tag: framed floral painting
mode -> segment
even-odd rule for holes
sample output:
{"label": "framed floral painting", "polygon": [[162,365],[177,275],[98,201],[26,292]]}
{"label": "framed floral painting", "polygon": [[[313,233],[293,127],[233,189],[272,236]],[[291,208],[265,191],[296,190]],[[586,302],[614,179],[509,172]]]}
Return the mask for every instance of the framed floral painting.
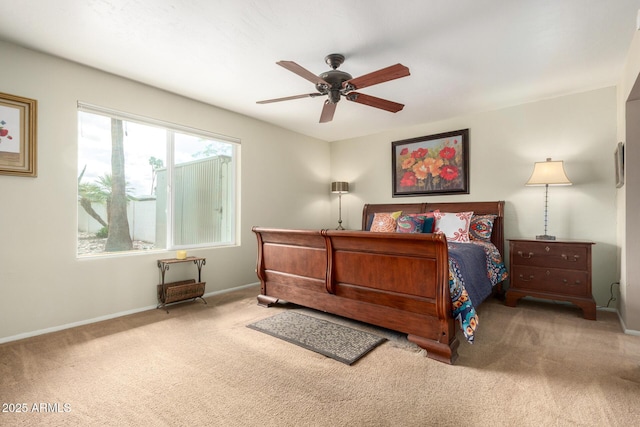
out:
{"label": "framed floral painting", "polygon": [[36,148],[36,130],[37,100],[30,99],[4,93],[0,93],[0,174],[32,177],[36,177]]}
{"label": "framed floral painting", "polygon": [[469,129],[455,131],[392,142],[392,163],[393,197],[441,195],[452,194],[469,194]]}

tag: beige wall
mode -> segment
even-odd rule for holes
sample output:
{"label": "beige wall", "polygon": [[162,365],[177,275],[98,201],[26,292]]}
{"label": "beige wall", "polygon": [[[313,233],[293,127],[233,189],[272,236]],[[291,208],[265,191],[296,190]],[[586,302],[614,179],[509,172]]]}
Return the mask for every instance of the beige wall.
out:
{"label": "beige wall", "polygon": [[640,272],[640,265],[637,261],[640,257],[640,230],[636,225],[640,208],[640,173],[636,166],[640,161],[640,31],[636,32],[632,41],[618,89],[618,140],[625,142],[625,185],[617,191],[618,235],[621,248],[620,256],[621,274],[620,294],[621,298],[620,311],[625,329],[640,331]]}
{"label": "beige wall", "polygon": [[[330,180],[349,180],[352,192],[343,197],[343,218],[346,228],[359,228],[362,204],[375,202],[432,200],[428,198],[391,198],[391,141],[464,128],[470,128],[471,178],[470,195],[442,196],[433,200],[507,200],[506,237],[534,236],[543,232],[544,188],[523,186],[536,162],[548,157],[565,160],[567,173],[574,186],[550,188],[549,232],[560,237],[594,240],[594,294],[600,306],[609,300],[609,283],[618,280],[616,249],[616,196],[612,155],[616,140],[616,89],[608,88],[361,138],[330,143],[302,136],[255,120],[69,62],[0,42],[0,56],[12,59],[3,61],[0,92],[38,99],[39,178],[0,176],[0,293],[0,342],[7,340],[155,306],[156,259],[174,255],[168,252],[81,260],[76,259],[76,102],[81,101],[240,138],[242,142],[240,246],[231,248],[203,249],[192,253],[208,258],[202,274],[209,292],[233,288],[256,282],[253,225],[301,228],[336,227],[338,200],[327,192]],[[190,274],[188,269],[171,268],[172,275]]]}
{"label": "beige wall", "polygon": [[[238,138],[242,140],[240,245],[236,247],[194,250],[192,254],[208,258],[202,274],[209,292],[255,283],[255,238],[250,228],[255,225],[285,227],[329,227],[330,198],[328,193],[329,171],[329,143],[290,132],[255,120],[69,62],[0,42],[1,71],[0,92],[36,99],[38,103],[38,178],[0,176],[0,341],[57,328],[63,326],[156,306],[155,286],[159,278],[155,259],[170,257],[174,253],[163,252],[80,260],[76,258],[76,236],[77,204],[76,106],[79,101],[168,121]],[[171,266],[170,275],[190,274],[192,266]]]}
{"label": "beige wall", "polygon": [[[506,200],[506,238],[533,237],[544,232],[544,187],[524,187],[536,161],[543,161],[548,157],[564,161],[567,174],[574,184],[569,187],[549,187],[549,233],[559,238],[582,239],[596,242],[593,251],[593,292],[598,305],[606,305],[610,297],[610,284],[618,280],[616,231],[615,180],[613,156],[616,140],[616,89],[612,87],[444,121],[377,135],[331,143],[331,179],[350,181],[353,191],[343,198],[343,220],[346,228],[359,228],[363,203],[474,200]],[[391,177],[391,141],[470,128],[470,194],[432,197],[392,198]],[[337,205],[334,201],[332,208],[336,216]]]}
{"label": "beige wall", "polygon": [[624,231],[625,240],[622,253],[625,261],[621,286],[623,293],[621,309],[621,313],[625,328],[636,330],[640,330],[640,283],[637,278],[640,274],[640,266],[637,261],[640,257],[640,231],[637,226],[640,201],[638,190],[640,182],[640,174],[635,166],[640,164],[640,151],[638,145],[640,141],[640,99],[626,101],[625,109],[626,121],[625,150],[626,164],[630,165],[627,169],[625,186],[619,191],[625,195],[624,218],[622,224]]}

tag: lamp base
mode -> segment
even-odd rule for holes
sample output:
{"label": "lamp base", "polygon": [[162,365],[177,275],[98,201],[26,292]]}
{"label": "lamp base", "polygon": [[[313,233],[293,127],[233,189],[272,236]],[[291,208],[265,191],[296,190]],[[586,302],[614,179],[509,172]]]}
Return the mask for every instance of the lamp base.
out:
{"label": "lamp base", "polygon": [[536,238],[536,240],[556,240],[556,236],[548,235],[537,235]]}

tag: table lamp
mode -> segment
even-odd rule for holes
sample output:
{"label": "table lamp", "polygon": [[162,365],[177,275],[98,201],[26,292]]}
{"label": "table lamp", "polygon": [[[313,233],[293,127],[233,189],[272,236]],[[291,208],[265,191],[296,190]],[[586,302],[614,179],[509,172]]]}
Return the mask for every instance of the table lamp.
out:
{"label": "table lamp", "polygon": [[552,161],[551,158],[547,158],[545,162],[536,162],[534,166],[534,170],[531,176],[525,185],[528,186],[545,186],[545,198],[544,221],[544,234],[536,236],[536,239],[541,240],[556,240],[556,236],[548,235],[547,231],[548,221],[548,189],[550,185],[572,185],[572,182],[568,178],[564,170],[563,161]]}
{"label": "table lamp", "polygon": [[331,183],[331,193],[337,193],[339,198],[339,217],[337,230],[345,230],[342,226],[341,211],[341,198],[342,194],[345,194],[349,192],[349,183],[347,182],[336,181]]}

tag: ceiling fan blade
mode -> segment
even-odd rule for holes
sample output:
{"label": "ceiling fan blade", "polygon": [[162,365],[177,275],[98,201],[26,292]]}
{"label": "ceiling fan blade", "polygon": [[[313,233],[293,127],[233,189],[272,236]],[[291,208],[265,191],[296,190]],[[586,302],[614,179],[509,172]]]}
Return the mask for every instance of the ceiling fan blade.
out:
{"label": "ceiling fan blade", "polygon": [[292,61],[279,61],[275,63],[298,75],[302,77],[315,84],[321,83],[327,85],[329,84],[323,79],[304,68],[296,63]]}
{"label": "ceiling fan blade", "polygon": [[321,115],[319,122],[319,123],[323,123],[330,122],[333,118],[336,108],[337,104],[336,103],[332,103],[328,100],[325,100]]}
{"label": "ceiling fan blade", "polygon": [[366,105],[384,110],[395,113],[402,110],[405,106],[402,104],[365,94],[354,92],[352,92],[345,96],[347,100]]}
{"label": "ceiling fan blade", "polygon": [[309,94],[304,94],[285,97],[258,101],[255,103],[260,104],[264,104],[283,101],[310,97],[314,97],[322,95],[323,94],[317,93],[311,93]]}
{"label": "ceiling fan blade", "polygon": [[392,80],[408,76],[410,75],[409,68],[399,63],[361,76],[344,82],[343,87],[351,86],[355,89],[359,89]]}

